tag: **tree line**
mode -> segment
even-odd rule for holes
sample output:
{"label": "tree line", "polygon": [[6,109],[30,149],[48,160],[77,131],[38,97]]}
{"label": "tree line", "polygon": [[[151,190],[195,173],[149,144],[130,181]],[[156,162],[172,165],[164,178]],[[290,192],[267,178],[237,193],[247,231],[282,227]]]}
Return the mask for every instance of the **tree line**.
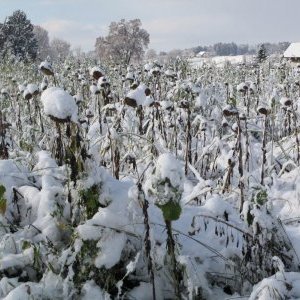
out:
{"label": "tree line", "polygon": [[[210,46],[199,46],[185,50],[175,49],[168,52],[161,52],[157,54],[155,50],[150,49],[145,53],[150,41],[150,35],[142,26],[140,19],[135,19],[127,21],[123,19],[117,22],[111,22],[107,36],[101,36],[96,39],[94,52],[88,53],[94,57],[108,61],[110,60],[115,62],[128,64],[134,61],[139,61],[144,58],[154,60],[154,59],[165,60],[171,59],[178,56],[192,56],[202,51],[209,52],[211,55],[222,56],[254,54],[259,53],[261,45],[253,46],[246,44],[239,45],[233,42],[229,43],[222,43],[220,42]],[[17,10],[10,16],[8,16],[2,24],[0,22],[0,57],[14,57],[21,60],[44,60],[49,56],[53,60],[64,59],[71,54],[71,45],[66,41],[61,39],[55,38],[50,41],[48,31],[40,26],[32,24],[23,11]],[[283,53],[289,45],[289,42],[282,42],[278,43],[264,43],[265,52],[268,54],[279,53]],[[75,49],[74,53],[77,57],[83,52],[79,49]]]}
{"label": "tree line", "polygon": [[[34,60],[38,59],[42,60],[50,56],[52,60],[64,59],[71,54],[71,45],[67,42],[61,39],[55,38],[50,41],[48,31],[42,27],[37,25],[33,25],[24,12],[20,10],[16,10],[12,15],[7,17],[3,23],[0,23],[0,58],[13,57],[20,60]],[[127,64],[134,60],[141,60],[149,43],[150,39],[149,33],[144,29],[141,28],[141,21],[137,19],[127,21],[123,19],[118,22],[112,22],[109,27],[109,32],[107,36],[96,38],[94,55],[103,59]],[[81,52],[79,48],[74,50],[77,55]]]}
{"label": "tree line", "polygon": [[[198,46],[191,49],[194,54],[204,51],[212,53],[218,56],[223,56],[246,55],[251,55],[255,54],[259,51],[261,44],[252,46],[247,44],[241,44],[239,45],[233,42],[229,43],[223,43],[219,42],[210,46]],[[267,53],[270,54],[279,54],[284,52],[290,44],[290,42],[281,42],[277,43],[263,43]]]}

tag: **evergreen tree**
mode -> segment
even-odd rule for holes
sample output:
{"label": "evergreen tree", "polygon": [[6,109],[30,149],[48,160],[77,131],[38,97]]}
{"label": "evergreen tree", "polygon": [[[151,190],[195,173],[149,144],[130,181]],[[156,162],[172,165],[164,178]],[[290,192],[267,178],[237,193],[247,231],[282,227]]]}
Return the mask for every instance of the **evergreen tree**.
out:
{"label": "evergreen tree", "polygon": [[26,15],[23,11],[17,10],[10,16],[7,19],[4,23],[0,28],[0,34],[2,42],[0,44],[0,49],[2,57],[10,54],[20,59],[24,60],[31,59],[35,59],[37,55],[38,45],[33,30],[33,26],[29,20],[28,20]]}
{"label": "evergreen tree", "polygon": [[1,53],[4,46],[5,38],[5,36],[3,30],[3,24],[0,23],[0,53]]}
{"label": "evergreen tree", "polygon": [[267,52],[264,44],[260,45],[257,55],[257,60],[260,64],[261,63],[266,60],[267,56]]}

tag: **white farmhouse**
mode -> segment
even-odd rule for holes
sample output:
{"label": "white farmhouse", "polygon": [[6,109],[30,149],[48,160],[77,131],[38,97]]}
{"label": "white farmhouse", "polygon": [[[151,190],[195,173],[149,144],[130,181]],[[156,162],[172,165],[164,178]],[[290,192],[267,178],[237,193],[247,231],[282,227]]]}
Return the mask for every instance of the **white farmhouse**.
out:
{"label": "white farmhouse", "polygon": [[300,42],[296,42],[298,43],[291,43],[289,47],[288,47],[284,53],[284,58],[290,59],[293,62],[300,62]]}
{"label": "white farmhouse", "polygon": [[201,52],[197,53],[196,58],[207,58],[212,56],[210,52],[206,51],[199,51]]}

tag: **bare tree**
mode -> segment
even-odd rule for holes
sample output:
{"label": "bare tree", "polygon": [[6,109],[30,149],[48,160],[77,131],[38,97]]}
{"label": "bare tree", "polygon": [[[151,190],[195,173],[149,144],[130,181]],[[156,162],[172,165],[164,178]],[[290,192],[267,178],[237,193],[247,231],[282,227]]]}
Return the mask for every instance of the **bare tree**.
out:
{"label": "bare tree", "polygon": [[149,49],[146,53],[145,55],[146,59],[151,60],[155,60],[157,57],[157,52],[153,49]]}
{"label": "bare tree", "polygon": [[73,48],[72,51],[72,55],[78,59],[80,60],[85,58],[86,54],[85,53],[80,46]]}
{"label": "bare tree", "polygon": [[51,50],[51,54],[53,59],[65,59],[70,53],[70,44],[64,40],[56,38],[52,40],[50,44]]}
{"label": "bare tree", "polygon": [[178,57],[181,57],[183,53],[183,50],[178,49],[174,49],[170,51],[169,51],[167,55],[170,60],[174,59]]}
{"label": "bare tree", "polygon": [[33,31],[34,34],[37,41],[38,47],[38,57],[43,60],[44,59],[49,55],[50,55],[50,47],[48,31],[42,27],[38,25],[35,25]]}
{"label": "bare tree", "polygon": [[95,46],[97,54],[102,58],[111,59],[118,62],[127,64],[134,59],[139,60],[143,57],[145,49],[148,45],[150,40],[149,38],[149,34],[146,30],[141,28],[142,23],[139,19],[129,20],[122,19],[121,21],[117,22],[112,22],[109,27],[109,34],[105,37],[101,37],[97,38]]}

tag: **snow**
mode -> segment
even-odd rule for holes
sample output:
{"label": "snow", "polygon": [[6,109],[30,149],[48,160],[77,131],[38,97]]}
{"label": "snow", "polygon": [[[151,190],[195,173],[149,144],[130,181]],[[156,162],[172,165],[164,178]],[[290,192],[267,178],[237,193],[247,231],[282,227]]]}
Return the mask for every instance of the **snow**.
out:
{"label": "snow", "polygon": [[175,187],[182,188],[183,186],[183,177],[184,179],[183,167],[181,163],[171,154],[169,153],[164,153],[166,154],[161,154],[158,158],[156,164],[156,176],[157,176],[163,180],[167,177],[169,179],[172,186]]}
{"label": "snow", "polygon": [[165,71],[165,75],[168,76],[172,77],[176,76],[176,74],[173,70],[169,69]]}
{"label": "snow", "polygon": [[97,86],[95,85],[91,85],[90,87],[90,91],[92,95],[100,94],[98,93],[100,92]]}
{"label": "snow", "polygon": [[145,91],[147,88],[147,86],[145,84],[141,83],[136,89],[132,90],[128,93],[126,97],[132,99],[136,101],[137,106],[141,105],[142,106],[148,106],[155,101],[153,99],[151,96],[146,96]]}
{"label": "snow", "polygon": [[125,78],[128,80],[130,80],[134,81],[134,77],[135,79],[134,74],[133,72],[129,72],[127,73]]}
{"label": "snow", "polygon": [[41,100],[43,104],[45,114],[54,117],[58,119],[63,120],[69,119],[74,122],[77,122],[77,115],[78,109],[73,97],[61,88],[55,87],[51,87],[46,89],[42,94]]}
{"label": "snow", "polygon": [[27,88],[26,88],[23,93],[23,98],[27,100],[29,100],[32,96],[32,95]]}
{"label": "snow", "polygon": [[[6,204],[7,210],[6,215],[9,216],[8,209],[8,208],[11,209],[13,205],[12,196],[13,192],[13,188],[19,186],[26,184],[28,181],[27,176],[23,173],[27,170],[23,167],[13,160],[9,159],[10,160],[0,160],[0,185],[4,186],[6,190],[4,195],[6,200]],[[11,217],[10,215],[9,220]]]}
{"label": "snow", "polygon": [[40,85],[40,90],[43,91],[48,87],[48,81],[44,78],[41,84]]}
{"label": "snow", "polygon": [[202,67],[204,64],[209,63],[214,63],[219,67],[224,67],[224,65],[228,62],[235,65],[236,64],[240,64],[245,62],[249,62],[253,61],[253,56],[251,55],[239,55],[235,56],[216,56],[207,58],[199,57],[189,59],[193,67]]}
{"label": "snow", "polygon": [[284,106],[290,105],[291,104],[291,100],[290,99],[286,97],[282,97],[280,100],[280,103]]}
{"label": "snow", "polygon": [[154,64],[148,63],[144,65],[144,70],[146,71],[150,71],[153,65]]}
{"label": "snow", "polygon": [[26,88],[27,87],[23,84],[19,84],[18,87],[19,92],[23,93]]}
{"label": "snow", "polygon": [[37,85],[35,84],[28,84],[27,87],[27,89],[29,92],[30,93],[33,95],[37,94],[39,91],[39,89]]}
{"label": "snow", "polygon": [[103,76],[104,77],[100,77],[98,81],[97,85],[99,89],[103,88],[103,87],[108,85],[109,84],[107,78]]}
{"label": "snow", "polygon": [[[3,278],[0,283],[0,287],[4,295],[7,295],[2,300],[20,300],[43,299],[59,299],[63,298],[62,292],[61,281],[59,281],[57,275],[50,272],[43,277],[40,283],[27,282],[23,283],[20,282],[16,282],[12,279],[7,279],[8,284],[10,284],[9,287],[4,287],[5,281],[2,284]],[[10,285],[16,286],[13,290]]]}
{"label": "snow", "polygon": [[91,68],[90,71],[90,76],[93,76],[94,73],[98,74],[99,76],[100,77],[104,75],[104,71],[99,67],[97,66],[95,66]]}
{"label": "snow", "polygon": [[170,101],[162,101],[158,103],[160,104],[160,105],[163,110],[165,110],[169,109],[173,107],[173,103]]}
{"label": "snow", "polygon": [[220,217],[224,217],[224,213],[226,212],[229,216],[228,217],[230,220],[230,215],[234,215],[234,211],[231,205],[218,196],[214,196],[210,198],[209,198],[203,207],[203,209],[206,209],[210,211],[212,216]]}
{"label": "snow", "polygon": [[17,247],[16,243],[13,236],[10,234],[5,234],[2,238],[2,239],[0,243],[0,247],[1,255],[4,256],[7,254],[16,254],[18,250]]}
{"label": "snow", "polygon": [[3,95],[7,95],[8,93],[8,91],[4,88],[1,89],[1,94]]}
{"label": "snow", "polygon": [[[133,299],[153,300],[152,288],[152,284],[147,283],[142,281],[138,287],[136,287],[130,291],[129,296]],[[156,295],[156,299],[162,299],[161,296],[162,295]]]}
{"label": "snow", "polygon": [[30,265],[33,263],[34,257],[34,253],[32,248],[28,249],[27,249],[21,254],[9,254],[4,257],[0,259],[0,270],[2,271],[9,268],[18,268],[23,269],[25,266]]}
{"label": "snow", "polygon": [[30,300],[31,296],[31,293],[33,293],[37,296],[37,292],[34,288],[32,291],[32,284],[28,285],[24,283],[11,291],[3,300]]}
{"label": "snow", "polygon": [[16,278],[11,278],[3,277],[0,282],[0,297],[2,297],[2,298],[6,295],[10,293],[10,291],[11,291],[20,284],[17,280]]}
{"label": "snow", "polygon": [[283,273],[279,272],[273,276],[269,278],[264,279],[254,287],[253,291],[250,296],[249,300],[259,300],[280,299],[299,299],[300,295],[300,274],[292,272],[288,273],[287,272]]}
{"label": "snow", "polygon": [[244,91],[246,86],[247,89],[248,87],[248,85],[244,82],[243,82],[238,85],[237,86],[237,90],[240,91]]}
{"label": "snow", "polygon": [[118,233],[110,233],[112,234],[106,236],[99,241],[97,245],[100,249],[101,250],[98,256],[95,261],[95,264],[97,268],[101,268],[103,266],[108,269],[112,267],[119,262],[121,255],[122,249],[124,248],[126,241],[126,237],[124,233],[116,234]]}
{"label": "snow", "polygon": [[53,70],[52,66],[50,62],[46,60],[46,61],[41,62],[40,66],[39,64],[39,68],[43,73],[44,71],[46,75],[50,75],[52,73],[53,75]]}
{"label": "snow", "polygon": [[[272,299],[279,295],[284,299],[296,299],[300,297],[299,259],[300,255],[300,173],[297,136],[299,105],[299,75],[288,62],[282,63],[279,58],[272,58],[258,66],[226,64],[226,58],[203,58],[200,68],[192,69],[183,61],[178,60],[159,66],[155,63],[127,66],[104,66],[108,77],[94,78],[89,77],[91,60],[80,64],[71,57],[63,62],[55,61],[56,78],[44,78],[18,68],[18,74],[12,77],[10,73],[0,74],[0,84],[11,97],[11,101],[4,95],[1,102],[6,122],[10,122],[12,127],[1,129],[0,150],[7,146],[9,159],[0,159],[0,184],[6,188],[0,200],[0,299],[152,299],[153,287],[151,273],[153,269],[157,299],[175,299],[174,265],[170,237],[174,239],[174,255],[178,269],[182,276],[180,287],[181,297],[187,299]],[[49,86],[56,84],[64,88],[50,87],[29,102],[19,99],[20,90],[34,94],[42,82]],[[62,145],[58,140],[57,130],[48,115],[61,121],[68,119],[78,121],[74,124],[60,124]],[[260,107],[273,108],[267,116],[266,144],[263,150],[264,115],[256,113]],[[40,121],[38,106],[31,110],[33,122],[28,121],[28,104],[40,105],[45,109]],[[136,100],[137,109],[124,105],[126,96]],[[179,211],[179,217],[168,215],[170,208]],[[126,72],[132,75],[134,83],[124,80]],[[244,62],[244,58],[230,57],[231,62]],[[262,163],[265,168],[261,185]],[[146,97],[147,86],[152,94]],[[238,115],[241,131],[238,135]],[[57,160],[58,154],[62,155],[62,161]],[[45,132],[40,130],[42,120]],[[182,104],[188,104],[190,109],[184,108]],[[266,149],[266,162],[262,160]],[[245,201],[241,207],[242,193]],[[101,96],[95,96],[101,89]]]}
{"label": "snow", "polygon": [[99,286],[97,286],[95,282],[93,280],[89,280],[91,281],[88,281],[83,285],[82,290],[83,295],[81,299],[82,300],[90,300],[94,299],[101,300],[109,300],[110,298],[106,293],[101,290]]}

